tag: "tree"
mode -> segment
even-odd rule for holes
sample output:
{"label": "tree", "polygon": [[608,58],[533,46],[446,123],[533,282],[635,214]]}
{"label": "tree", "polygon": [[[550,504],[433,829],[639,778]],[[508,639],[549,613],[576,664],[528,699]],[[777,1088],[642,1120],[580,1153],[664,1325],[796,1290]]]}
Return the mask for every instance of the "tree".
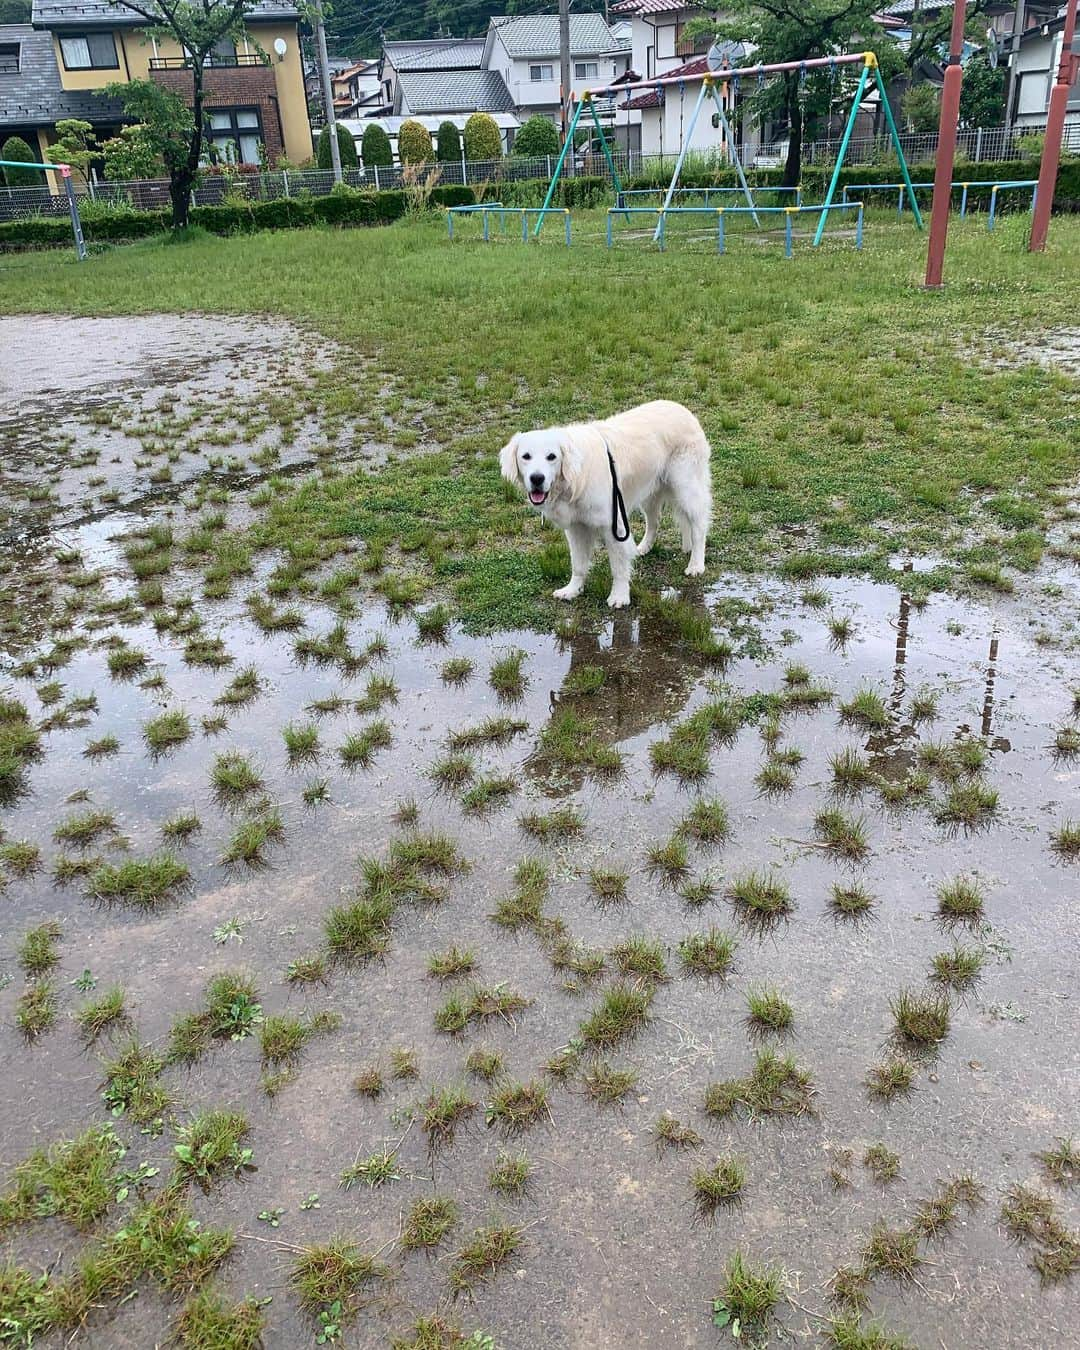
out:
{"label": "tree", "polygon": [[[195,174],[188,174],[192,142],[196,132],[192,111],[177,94],[150,80],[135,79],[125,83],[114,83],[105,87],[105,94],[121,101],[126,115],[143,128],[142,149],[146,153],[152,146],[155,161],[163,165],[170,178],[170,194],[173,205],[173,226],[177,229],[186,226],[190,193],[195,181]],[[182,199],[178,198],[178,183],[185,183]]]}
{"label": "tree", "polygon": [[[340,122],[335,122],[341,165],[343,170],[358,168],[358,159],[354,137]],[[316,152],[316,163],[318,168],[326,170],[332,168],[332,160],[329,128],[324,126],[319,135]]]}
{"label": "tree", "polygon": [[439,162],[458,162],[461,158],[462,148],[461,135],[455,123],[447,120],[441,123],[437,132],[437,158]]}
{"label": "tree", "polygon": [[400,125],[398,136],[398,154],[401,164],[423,164],[434,161],[435,155],[430,134],[422,124],[413,119],[408,119]]}
{"label": "tree", "polygon": [[93,138],[93,128],[91,123],[77,119],[60,119],[56,123],[57,140],[46,148],[45,157],[51,163],[68,165],[85,180],[89,177],[89,168],[96,151],[92,144]]}
{"label": "tree", "polygon": [[538,114],[530,117],[518,133],[513,144],[514,155],[537,157],[558,154],[560,149],[559,134],[551,118]]}
{"label": "tree", "polygon": [[[728,18],[718,23],[708,19],[692,20],[683,32],[687,38],[711,31],[723,39],[753,43],[755,62],[766,64],[798,61],[872,47],[881,32],[873,16],[881,5],[873,0],[729,0],[724,8]],[[835,86],[828,70],[808,72],[805,82],[797,70],[774,75],[746,101],[759,124],[769,120],[785,120],[788,128],[788,149],[783,178],[784,186],[796,186],[800,180],[802,143],[806,122],[827,112],[835,96],[854,94],[848,79],[838,72]]]}
{"label": "tree", "polygon": [[494,160],[502,158],[502,141],[498,126],[493,117],[489,113],[477,112],[468,117],[464,130],[464,140],[467,160],[471,162]]}
{"label": "tree", "polygon": [[393,159],[391,143],[385,130],[379,125],[373,123],[364,129],[361,145],[361,154],[365,168],[392,166]]}
{"label": "tree", "polygon": [[[190,112],[186,146],[184,154],[176,153],[176,138],[179,127],[177,119],[171,115],[166,135],[170,151],[162,156],[169,171],[173,229],[183,229],[187,224],[191,193],[198,179],[203,151],[204,123],[204,64],[214,49],[227,37],[237,41],[242,37],[244,17],[252,5],[252,0],[108,0],[118,8],[135,13],[146,20],[149,36],[171,38],[187,55],[186,68],[191,78]],[[126,97],[113,86],[114,96]]]}
{"label": "tree", "polygon": [[902,107],[903,117],[909,129],[913,132],[919,133],[934,132],[938,130],[940,117],[940,92],[934,85],[926,83],[909,86],[903,98]]}
{"label": "tree", "polygon": [[[28,143],[18,136],[11,136],[0,147],[0,159],[28,164],[38,163],[37,156]],[[43,181],[42,172],[35,168],[20,168],[8,167],[3,170],[6,185],[13,188],[18,187],[40,186]]]}
{"label": "tree", "polygon": [[29,24],[31,20],[32,0],[0,0],[0,25]]}
{"label": "tree", "polygon": [[1004,120],[1005,73],[1002,68],[992,69],[985,54],[981,52],[972,57],[964,68],[960,98],[960,121],[970,127],[982,127],[997,126]]}
{"label": "tree", "polygon": [[102,149],[104,160],[104,176],[107,181],[123,181],[158,177],[164,170],[158,142],[151,128],[140,123],[122,127],[118,136],[103,142]]}

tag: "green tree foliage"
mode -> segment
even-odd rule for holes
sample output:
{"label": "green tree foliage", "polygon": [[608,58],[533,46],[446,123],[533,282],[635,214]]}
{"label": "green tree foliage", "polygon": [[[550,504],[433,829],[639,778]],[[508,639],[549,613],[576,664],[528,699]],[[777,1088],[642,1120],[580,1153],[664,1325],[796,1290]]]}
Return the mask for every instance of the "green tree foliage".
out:
{"label": "green tree foliage", "polygon": [[[556,0],[376,0],[334,0],[332,12],[327,15],[326,26],[335,50],[362,53],[377,53],[384,39],[431,38],[440,33],[463,37],[485,33],[492,15],[521,15],[554,12],[557,8]],[[604,0],[573,0],[573,12],[605,12]]]}
{"label": "green tree foliage", "polygon": [[[336,126],[341,166],[343,170],[356,169],[359,161],[353,136],[339,121]],[[318,168],[327,170],[332,167],[331,147],[329,129],[324,126],[318,137],[316,153],[316,163]]]}
{"label": "green tree foliage", "polygon": [[160,176],[165,168],[160,152],[158,141],[152,130],[140,122],[122,128],[117,136],[103,143],[104,175],[107,181],[125,181],[134,179],[153,178]]}
{"label": "green tree foliage", "polygon": [[502,158],[502,141],[498,125],[490,114],[482,112],[476,112],[469,117],[465,125],[464,134],[466,157],[469,162],[478,162],[498,159]]}
{"label": "green tree foliage", "polygon": [[[154,80],[136,80],[108,85],[104,92],[109,96],[121,100],[125,113],[141,126],[140,151],[143,156],[150,156],[169,173],[171,194],[178,179],[185,174],[194,128],[193,114],[178,95],[161,87]],[[176,199],[173,195],[173,225],[177,226]],[[186,223],[186,207],[181,220]]]}
{"label": "green tree foliage", "polygon": [[60,119],[56,124],[57,140],[47,147],[45,154],[50,163],[67,164],[84,179],[89,176],[89,166],[96,153],[92,123],[77,119]]}
{"label": "green tree foliage", "polygon": [[364,129],[361,145],[361,152],[365,168],[382,167],[391,167],[393,162],[392,147],[388,136],[381,126],[373,123]]}
{"label": "green tree foliage", "polygon": [[401,124],[398,135],[398,153],[401,164],[422,164],[434,161],[435,156],[430,134],[422,124],[412,119],[408,119]]}
{"label": "green tree foliage", "polygon": [[559,133],[550,118],[538,114],[529,118],[516,136],[512,149],[515,155],[535,157],[558,154],[560,148]]}
{"label": "green tree foliage", "polygon": [[29,24],[31,20],[32,0],[0,0],[0,24],[4,25],[15,24]]}
{"label": "green tree foliage", "polygon": [[[29,164],[38,162],[38,156],[25,140],[15,135],[7,139],[0,148],[0,159]],[[36,169],[25,169],[8,167],[3,170],[5,184],[10,187],[40,186],[45,181],[42,172]]]}
{"label": "green tree foliage", "polygon": [[980,52],[973,56],[964,67],[960,98],[960,121],[970,127],[993,127],[1001,124],[1004,117],[1005,83],[1005,72],[1003,68],[992,69],[984,53]]}
{"label": "green tree foliage", "polygon": [[[795,61],[881,46],[882,33],[873,16],[881,5],[873,0],[731,0],[723,7],[727,18],[718,23],[708,19],[692,20],[686,29],[685,36],[711,31],[723,38],[755,44],[754,60],[764,63]],[[772,77],[745,101],[758,124],[769,120],[786,122],[789,140],[783,182],[790,187],[800,182],[802,141],[806,124],[828,112],[835,101],[848,112],[859,68],[841,67],[834,81],[827,70],[808,74],[804,82],[797,70]]]}
{"label": "green tree foliage", "polygon": [[903,121],[908,129],[913,132],[932,132],[938,130],[940,114],[940,91],[928,82],[910,86],[903,97],[902,108]]}
{"label": "green tree foliage", "polygon": [[456,125],[449,121],[443,121],[438,128],[437,137],[437,159],[442,163],[460,161],[462,149],[461,135]]}

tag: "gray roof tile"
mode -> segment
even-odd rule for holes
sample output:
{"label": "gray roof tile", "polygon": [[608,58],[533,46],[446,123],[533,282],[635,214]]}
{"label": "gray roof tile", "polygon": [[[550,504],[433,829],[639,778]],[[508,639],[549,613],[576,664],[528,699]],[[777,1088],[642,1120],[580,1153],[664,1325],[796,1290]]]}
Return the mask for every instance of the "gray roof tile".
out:
{"label": "gray roof tile", "polygon": [[[147,26],[145,19],[129,10],[120,2],[113,4],[106,0],[32,0],[32,22],[34,26],[52,29],[66,28]],[[300,16],[296,5],[287,0],[253,0],[248,9],[248,19],[268,21],[277,18],[295,20]]]}
{"label": "gray roof tile", "polygon": [[448,70],[478,70],[483,67],[484,39],[443,39],[424,41],[402,41],[385,43],[384,51],[396,71]]}
{"label": "gray roof tile", "polygon": [[[560,50],[558,14],[539,14],[528,16],[492,16],[490,24],[499,30],[499,35],[510,56],[519,58],[557,56]],[[570,14],[570,44],[572,56],[591,55],[610,50],[615,44],[610,30],[600,13]]]}
{"label": "gray roof tile", "polygon": [[413,114],[427,114],[481,111],[495,112],[512,111],[514,107],[513,100],[500,74],[495,71],[480,70],[474,71],[424,72],[405,72],[398,76],[405,103]]}
{"label": "gray roof tile", "polygon": [[0,76],[0,127],[34,127],[47,126],[62,118],[77,118],[99,124],[123,121],[120,103],[89,91],[64,91],[61,86],[51,35],[27,25],[0,26],[0,43],[18,42],[20,49],[20,68],[18,74]]}

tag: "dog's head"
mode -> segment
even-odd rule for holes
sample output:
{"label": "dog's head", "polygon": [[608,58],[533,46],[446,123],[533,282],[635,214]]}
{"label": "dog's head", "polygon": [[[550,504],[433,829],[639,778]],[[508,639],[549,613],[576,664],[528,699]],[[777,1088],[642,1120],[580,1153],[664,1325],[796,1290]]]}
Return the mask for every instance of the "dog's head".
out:
{"label": "dog's head", "polygon": [[531,504],[538,508],[543,507],[553,495],[567,495],[572,499],[576,496],[581,468],[580,455],[559,427],[516,434],[500,452],[500,468],[504,479],[522,486]]}

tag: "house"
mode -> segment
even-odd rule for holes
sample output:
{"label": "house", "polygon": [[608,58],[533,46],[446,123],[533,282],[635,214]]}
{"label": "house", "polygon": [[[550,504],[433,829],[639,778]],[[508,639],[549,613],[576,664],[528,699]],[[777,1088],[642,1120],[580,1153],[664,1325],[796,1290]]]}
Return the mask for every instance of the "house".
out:
{"label": "house", "polygon": [[[1030,27],[1020,35],[1017,50],[1010,58],[1013,63],[1012,102],[1009,121],[1020,134],[1026,129],[1042,130],[1046,124],[1050,92],[1056,80],[1062,50],[1065,9],[1063,4],[1056,15]],[[1080,62],[1077,62],[1078,74],[1071,87],[1067,104],[1064,138],[1065,145],[1076,151],[1080,150]]]}
{"label": "house", "polygon": [[347,66],[331,74],[331,81],[336,117],[361,117],[385,111],[378,59],[370,59],[351,63]]}
{"label": "house", "polygon": [[385,43],[380,60],[380,75],[383,104],[392,109],[398,108],[399,84],[401,74],[455,71],[481,71],[484,67],[484,40],[480,38],[446,38],[430,40],[398,41]]}
{"label": "house", "polygon": [[689,3],[685,0],[620,0],[610,7],[610,13],[618,19],[629,20],[631,25],[631,66],[641,78],[649,79],[670,73],[694,58],[706,55],[711,44],[709,37],[689,38],[685,36],[686,26],[694,19],[708,18],[717,19],[723,15],[720,8],[703,3]]}
{"label": "house", "polygon": [[[676,156],[685,143],[690,151],[727,153],[728,149],[719,113],[711,97],[703,107],[692,131],[690,124],[705,76],[710,73],[706,56],[697,56],[690,61],[669,69],[660,78],[678,81],[637,94],[626,106],[638,111],[641,119],[641,152],[646,155]],[[743,135],[736,109],[736,95],[733,86],[720,86],[718,91],[737,139]],[[724,53],[731,67],[745,63],[746,49],[740,44],[724,44]],[[749,147],[741,146],[744,159]]]}
{"label": "house", "polygon": [[[492,16],[484,43],[484,68],[499,73],[512,98],[512,105],[523,120],[540,113],[557,122],[561,120],[559,19],[557,13],[522,16]],[[595,13],[570,14],[571,89],[577,97],[591,87],[607,87],[628,68],[629,54],[625,41],[616,38],[601,14]]]}
{"label": "house", "polygon": [[[19,134],[42,153],[55,136],[55,122],[74,116],[91,123],[98,140],[111,137],[125,120],[120,103],[100,93],[107,84],[148,78],[186,98],[190,90],[189,58],[174,41],[149,32],[145,19],[116,0],[33,0],[31,28],[21,25],[1,29],[0,52],[8,51],[0,66],[0,136]],[[245,29],[235,42],[225,39],[204,64],[207,145],[223,157],[242,163],[276,162],[284,156],[297,164],[311,159],[312,147],[299,42],[300,12],[290,0],[255,0],[247,15]]]}

